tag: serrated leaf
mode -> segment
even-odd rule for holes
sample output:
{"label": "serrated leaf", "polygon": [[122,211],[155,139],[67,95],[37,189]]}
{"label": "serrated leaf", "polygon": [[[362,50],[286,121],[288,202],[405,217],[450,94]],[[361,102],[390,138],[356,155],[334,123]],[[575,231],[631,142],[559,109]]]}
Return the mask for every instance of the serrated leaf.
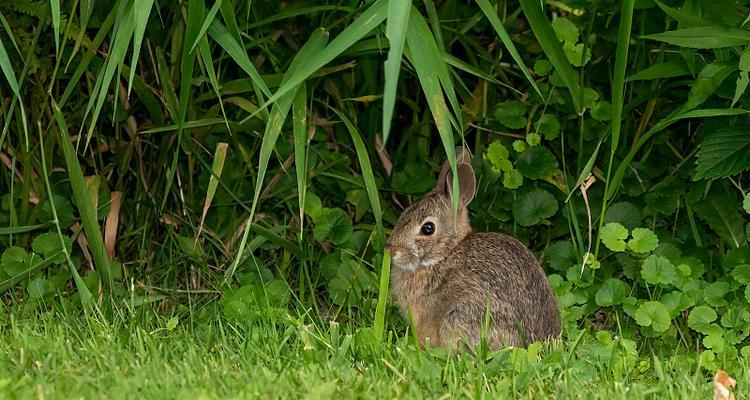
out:
{"label": "serrated leaf", "polygon": [[516,162],[516,167],[521,174],[526,177],[532,179],[542,179],[550,176],[558,169],[558,163],[556,158],[546,147],[536,146],[529,149],[522,153]]}
{"label": "serrated leaf", "polygon": [[630,287],[624,282],[615,278],[610,278],[605,281],[597,292],[595,298],[596,304],[601,307],[605,307],[620,304],[624,301],[630,291]]}
{"label": "serrated leaf", "polygon": [[693,209],[700,219],[706,223],[723,239],[733,247],[737,248],[743,245],[746,240],[742,216],[736,207],[736,201],[731,200],[724,190],[712,190],[705,199],[694,204]]}
{"label": "serrated leaf", "polygon": [[665,332],[671,326],[671,319],[669,313],[669,311],[665,305],[657,301],[648,301],[639,306],[635,313],[635,319],[639,326],[651,326],[655,332]]}
{"label": "serrated leaf", "polygon": [[551,217],[557,213],[558,209],[558,203],[554,196],[545,190],[536,188],[517,198],[514,202],[512,211],[515,219],[521,226],[531,226],[537,224],[541,220]]}
{"label": "serrated leaf", "polygon": [[748,133],[750,126],[721,127],[706,137],[700,145],[697,155],[695,180],[702,179],[716,179],[735,175],[750,168],[750,137]]}
{"label": "serrated leaf", "polygon": [[523,182],[523,177],[521,173],[516,169],[512,169],[505,173],[503,179],[502,183],[505,188],[513,190],[518,188],[522,186]]}
{"label": "serrated leaf", "polygon": [[655,255],[651,255],[644,260],[642,265],[641,274],[642,278],[648,283],[656,285],[668,285],[674,283],[676,280],[677,272],[675,266],[665,257]]}
{"label": "serrated leaf", "polygon": [[600,235],[602,243],[611,250],[620,252],[626,250],[626,245],[625,240],[628,236],[628,230],[622,225],[616,222],[609,222],[602,229]]}
{"label": "serrated leaf", "polygon": [[629,249],[637,253],[647,253],[656,249],[659,243],[657,236],[653,231],[645,228],[635,228],[632,232],[632,238],[628,241],[627,245]]}

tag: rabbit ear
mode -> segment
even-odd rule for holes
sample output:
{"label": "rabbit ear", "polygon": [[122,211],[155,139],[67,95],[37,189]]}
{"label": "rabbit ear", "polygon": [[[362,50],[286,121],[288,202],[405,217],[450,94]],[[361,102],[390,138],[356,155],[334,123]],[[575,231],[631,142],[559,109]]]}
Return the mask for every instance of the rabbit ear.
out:
{"label": "rabbit ear", "polygon": [[[470,162],[470,154],[462,147],[456,147],[456,163],[459,185],[459,202],[460,208],[465,208],[472,200],[475,194],[476,185],[475,174]],[[453,172],[447,159],[443,164],[438,178],[438,182],[435,190],[443,193],[452,198],[453,182]]]}

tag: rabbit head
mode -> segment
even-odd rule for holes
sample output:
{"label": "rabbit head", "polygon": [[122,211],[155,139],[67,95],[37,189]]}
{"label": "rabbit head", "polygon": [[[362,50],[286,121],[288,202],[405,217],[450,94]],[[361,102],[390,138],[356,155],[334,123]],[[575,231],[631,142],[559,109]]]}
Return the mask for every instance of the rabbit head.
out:
{"label": "rabbit head", "polygon": [[453,173],[447,160],[444,162],[435,188],[409,207],[401,214],[390,235],[386,247],[391,253],[393,262],[396,267],[410,271],[421,268],[434,266],[444,259],[459,242],[471,232],[467,208],[474,196],[476,183],[468,152],[461,148],[456,148],[456,158],[459,188],[459,197],[458,213],[454,219],[453,212]]}

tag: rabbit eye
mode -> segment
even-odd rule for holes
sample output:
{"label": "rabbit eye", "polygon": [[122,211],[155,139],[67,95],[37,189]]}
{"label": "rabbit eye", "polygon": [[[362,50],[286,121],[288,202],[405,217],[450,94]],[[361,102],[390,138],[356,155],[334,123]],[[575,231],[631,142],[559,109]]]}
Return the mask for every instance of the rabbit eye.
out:
{"label": "rabbit eye", "polygon": [[428,222],[424,224],[423,224],[420,231],[422,235],[429,236],[433,234],[435,230],[435,226],[433,222]]}

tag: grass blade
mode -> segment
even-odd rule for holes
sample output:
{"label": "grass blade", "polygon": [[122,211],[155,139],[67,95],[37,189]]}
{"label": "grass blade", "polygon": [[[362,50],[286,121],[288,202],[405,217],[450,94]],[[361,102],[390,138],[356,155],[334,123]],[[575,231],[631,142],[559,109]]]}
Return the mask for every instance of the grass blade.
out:
{"label": "grass blade", "polygon": [[642,38],[659,41],[682,47],[702,49],[713,49],[747,45],[750,41],[750,32],[743,30],[718,27],[694,27],[669,31],[661,33],[643,36]]}
{"label": "grass blade", "polygon": [[135,0],[134,4],[133,21],[134,28],[133,43],[133,52],[130,65],[130,74],[128,82],[127,96],[129,97],[131,90],[136,68],[137,61],[138,61],[147,23],[150,15],[154,0]]}
{"label": "grass blade", "polygon": [[376,242],[378,246],[384,245],[385,237],[382,220],[382,211],[378,191],[369,157],[366,146],[361,137],[361,134],[348,117],[338,110],[331,108],[334,112],[344,123],[351,136],[357,155],[360,167],[373,214],[376,221],[377,235],[378,240]]}
{"label": "grass blade", "polygon": [[488,0],[476,0],[477,4],[485,15],[505,46],[509,53],[533,88],[540,97],[544,98],[520,55],[494,9],[492,7]]}
{"label": "grass blade", "polygon": [[52,18],[52,22],[54,33],[56,54],[60,53],[59,52],[60,34],[60,23],[61,19],[60,4],[60,0],[50,0],[51,14]]}
{"label": "grass blade", "polygon": [[542,9],[541,4],[539,0],[520,0],[521,5],[532,30],[553,67],[560,76],[563,81],[570,92],[575,109],[580,114],[583,110],[581,102],[582,98],[581,90],[577,74],[568,60],[558,39],[547,17]]}
{"label": "grass blade", "polygon": [[[380,24],[386,19],[388,0],[377,0],[352,23],[346,28],[327,46],[319,52],[311,55],[309,59],[297,70],[292,74],[285,75],[285,81],[269,99],[262,105],[261,109],[276,101],[282,96],[296,89],[298,85],[309,77],[315,72],[327,64],[354,44]],[[252,118],[255,115],[250,115],[244,119]]]}
{"label": "grass blade", "polygon": [[218,143],[214,155],[214,160],[211,169],[212,173],[209,181],[206,195],[200,220],[198,233],[196,236],[196,241],[203,230],[206,215],[214,197],[223,169],[227,151],[228,143]]}
{"label": "grass blade", "polygon": [[380,273],[380,278],[378,298],[375,314],[374,333],[377,342],[382,343],[385,331],[385,314],[387,303],[387,299],[389,291],[390,265],[391,263],[390,254],[386,249],[383,254],[383,260]]}
{"label": "grass blade", "polygon": [[292,119],[294,142],[295,166],[298,195],[300,226],[298,240],[302,242],[304,229],[304,208],[306,195],[307,181],[307,146],[308,142],[307,123],[307,93],[306,84],[303,82],[294,99],[292,105],[292,111],[293,115]]}
{"label": "grass blade", "polygon": [[79,213],[97,271],[108,287],[112,287],[113,282],[102,236],[97,218],[97,211],[93,204],[74,148],[72,144],[65,120],[58,105],[53,102],[52,106],[60,134],[62,147],[70,181],[72,191]]}
{"label": "grass blade", "polygon": [[411,7],[411,0],[401,1],[396,1],[390,0],[388,6],[388,13],[386,29],[386,33],[390,46],[387,59],[384,64],[385,82],[383,94],[383,144],[387,143],[390,132],[391,125],[396,96],[396,92],[401,63],[409,19],[409,14]]}
{"label": "grass blade", "polygon": [[209,11],[207,16],[203,23],[196,39],[190,48],[190,52],[193,52],[202,38],[205,37],[206,32],[213,21],[221,6],[223,0],[217,0]]}
{"label": "grass blade", "polygon": [[[415,9],[410,16],[410,24],[407,34],[407,47],[409,51],[407,55],[415,70],[424,93],[444,147],[448,161],[452,171],[456,171],[456,163],[455,148],[452,125],[453,117],[445,101],[443,89],[440,78],[441,74],[440,67],[445,65],[440,55],[441,53],[424,20]],[[458,174],[454,174],[453,190],[454,196],[454,216],[458,209]]]}
{"label": "grass blade", "polygon": [[27,149],[29,149],[28,124],[22,99],[20,93],[18,83],[8,55],[2,41],[0,41],[0,69],[2,69],[4,76],[16,98],[17,98],[20,105],[20,109],[22,116],[22,122],[24,131],[25,143]]}
{"label": "grass blade", "polygon": [[[624,101],[624,90],[625,78],[632,25],[632,20],[635,0],[624,0],[622,4],[615,62],[615,67],[612,88],[612,131],[610,147],[610,157],[607,172],[607,178],[605,182],[605,194],[607,191],[610,181],[611,172],[615,154],[619,144],[622,124],[622,116]],[[601,214],[599,220],[599,226],[595,248],[595,254],[598,254],[602,228],[604,224],[604,218],[607,207],[608,198],[605,196],[602,200]]]}
{"label": "grass blade", "polygon": [[[296,92],[288,93],[273,105],[266,126],[261,143],[257,176],[252,203],[235,259],[230,267],[230,271],[235,271],[243,257],[248,235],[253,225],[254,214],[258,205],[262,186],[270,158],[290,108]],[[328,33],[322,29],[316,31],[300,50],[292,62],[287,73],[290,76],[294,75],[299,69],[304,67],[310,58],[324,49],[328,38]],[[282,86],[287,78],[286,74]]]}

